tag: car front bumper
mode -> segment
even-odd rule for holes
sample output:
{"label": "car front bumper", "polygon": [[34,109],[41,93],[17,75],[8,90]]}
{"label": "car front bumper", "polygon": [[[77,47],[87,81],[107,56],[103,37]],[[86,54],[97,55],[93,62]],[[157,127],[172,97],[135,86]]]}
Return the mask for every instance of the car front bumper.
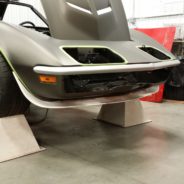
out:
{"label": "car front bumper", "polygon": [[20,89],[26,98],[33,104],[37,106],[42,108],[55,109],[74,108],[84,106],[91,106],[107,104],[112,104],[124,102],[141,98],[149,95],[154,93],[158,91],[158,86],[154,86],[144,89],[139,90],[137,91],[131,92],[127,94],[111,96],[98,97],[94,98],[90,98],[67,100],[62,100],[52,101],[44,100],[35,96],[29,91],[26,88],[21,82],[15,73],[13,72],[14,77],[18,84]]}
{"label": "car front bumper", "polygon": [[180,61],[176,60],[167,60],[169,61],[164,61],[155,63],[137,64],[133,64],[117,65],[113,65],[93,66],[86,66],[88,65],[82,66],[77,66],[69,67],[65,66],[61,67],[39,66],[35,66],[33,70],[37,73],[39,74],[54,75],[63,75],[61,76],[68,75],[75,75],[94,74],[116,73],[129,72],[136,72],[160,70],[161,69],[173,67],[180,64]]}

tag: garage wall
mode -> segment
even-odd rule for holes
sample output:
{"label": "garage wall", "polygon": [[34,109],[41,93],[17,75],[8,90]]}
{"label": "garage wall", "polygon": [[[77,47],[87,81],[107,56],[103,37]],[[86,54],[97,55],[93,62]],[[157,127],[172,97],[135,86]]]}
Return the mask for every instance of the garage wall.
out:
{"label": "garage wall", "polygon": [[[124,5],[128,20],[129,20],[129,26],[132,28],[150,28],[172,26],[176,26],[178,29],[176,38],[184,38],[184,0],[122,0]],[[22,22],[21,17],[24,17],[24,20],[29,20],[33,19],[36,24],[42,24],[38,18],[33,16],[33,14],[28,11],[11,10],[10,9],[9,14],[6,18],[7,18],[7,21],[11,23],[12,14],[17,23]],[[33,5],[44,15],[45,15],[40,0],[19,0],[22,2],[28,3]],[[24,15],[23,15],[19,12],[23,12]]]}
{"label": "garage wall", "polygon": [[184,39],[184,0],[151,0],[123,0],[128,19],[129,19],[129,26],[132,28],[151,28],[162,27],[173,26],[177,27],[177,31],[175,39]]}
{"label": "garage wall", "polygon": [[[22,22],[27,21],[31,21],[35,23],[36,25],[41,26],[45,26],[45,24],[34,14],[35,13],[31,11],[31,9],[26,7],[13,5],[9,5],[6,12],[4,19],[4,21],[5,21],[12,24],[16,24],[16,25],[21,23]],[[21,2],[23,2],[31,4],[37,9],[44,15],[44,11],[41,5],[40,1],[36,0],[21,0]]]}
{"label": "garage wall", "polygon": [[20,2],[22,2],[26,3],[31,4],[37,9],[44,15],[45,15],[44,11],[41,4],[40,0],[20,0]]}
{"label": "garage wall", "polygon": [[[173,24],[183,24],[184,20],[184,17],[180,17],[184,15],[184,1],[182,0],[131,0],[122,0],[124,4],[127,16],[130,21],[131,22],[135,21],[136,27],[147,27],[164,25]],[[29,3],[35,6],[43,14],[45,13],[44,12],[41,5],[40,0],[19,0],[22,2]],[[19,18],[19,14],[20,13],[16,12],[17,18]],[[170,14],[171,15],[173,16],[171,18]],[[166,16],[170,16],[169,18]],[[29,12],[26,13],[29,14]]]}
{"label": "garage wall", "polygon": [[170,15],[183,14],[184,12],[184,1],[182,0],[151,0],[122,0],[124,4],[127,13],[127,17],[130,18],[145,18],[150,17],[165,16]]}

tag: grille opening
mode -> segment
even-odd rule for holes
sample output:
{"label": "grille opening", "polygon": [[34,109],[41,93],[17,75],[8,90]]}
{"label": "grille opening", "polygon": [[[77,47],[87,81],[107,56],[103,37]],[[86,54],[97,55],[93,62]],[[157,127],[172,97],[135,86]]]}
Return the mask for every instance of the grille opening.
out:
{"label": "grille opening", "polygon": [[117,90],[120,90],[121,94],[125,92],[126,92],[127,89],[131,90],[135,88],[144,87],[147,85],[154,85],[159,84],[165,82],[168,78],[171,70],[169,69],[162,69],[150,72],[149,71],[145,72],[133,72],[121,73],[103,74],[99,74],[79,75],[65,76],[64,78],[65,90],[67,93],[81,93],[96,92],[98,93],[105,92],[106,95],[109,92],[117,92]]}
{"label": "grille opening", "polygon": [[124,63],[125,61],[123,58],[113,52],[109,49],[105,48],[63,48],[66,53],[68,54],[74,59],[80,63],[85,64],[107,64],[120,63]]}
{"label": "grille opening", "polygon": [[141,50],[147,53],[160,60],[168,60],[172,58],[170,57],[164,53],[156,49],[151,47],[145,47],[147,46],[143,47],[139,47]]}

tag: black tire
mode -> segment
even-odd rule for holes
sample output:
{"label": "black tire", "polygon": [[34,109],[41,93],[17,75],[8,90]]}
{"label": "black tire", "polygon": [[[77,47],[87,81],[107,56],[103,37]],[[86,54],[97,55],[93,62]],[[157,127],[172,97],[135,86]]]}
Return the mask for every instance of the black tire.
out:
{"label": "black tire", "polygon": [[184,59],[182,59],[181,62],[181,64],[173,69],[168,81],[167,82],[165,86],[165,90],[164,97],[166,99],[172,100],[176,100],[183,101],[184,99]]}
{"label": "black tire", "polygon": [[14,78],[11,70],[9,66],[2,55],[0,55],[0,118],[4,117],[11,116],[19,114],[24,114],[30,104],[26,98],[24,97],[19,88]]}
{"label": "black tire", "polygon": [[166,85],[165,90],[164,97],[165,99],[174,100],[183,101],[184,99],[184,87],[177,87]]}

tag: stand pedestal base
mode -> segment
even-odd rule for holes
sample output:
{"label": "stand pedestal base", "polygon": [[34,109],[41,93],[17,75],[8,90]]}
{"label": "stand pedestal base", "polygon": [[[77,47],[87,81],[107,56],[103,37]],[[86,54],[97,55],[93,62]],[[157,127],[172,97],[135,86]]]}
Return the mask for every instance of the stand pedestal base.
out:
{"label": "stand pedestal base", "polygon": [[0,118],[0,163],[14,159],[28,155],[39,152],[45,150],[44,148],[40,148],[37,142],[27,121],[23,115],[17,115],[19,116],[15,116],[4,118]]}
{"label": "stand pedestal base", "polygon": [[97,118],[98,120],[109,123],[119,126],[124,127],[129,127],[142,124],[151,122],[151,120],[148,120],[145,116],[142,104],[141,103],[139,100],[133,100],[135,101],[131,101],[115,104],[113,104],[103,105]]}

